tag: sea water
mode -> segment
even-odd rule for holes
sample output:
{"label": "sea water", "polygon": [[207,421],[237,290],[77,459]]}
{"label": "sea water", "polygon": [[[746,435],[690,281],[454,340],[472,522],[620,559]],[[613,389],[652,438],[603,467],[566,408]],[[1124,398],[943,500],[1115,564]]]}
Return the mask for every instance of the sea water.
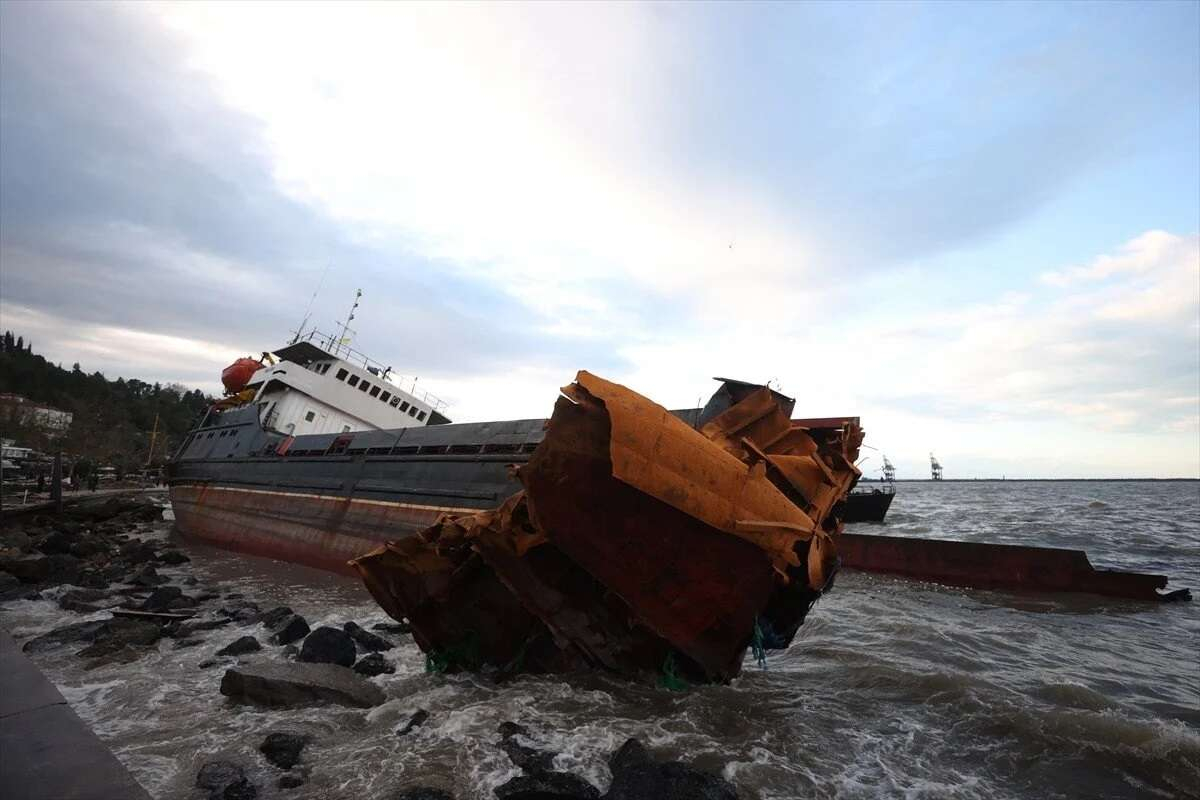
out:
{"label": "sea water", "polygon": [[[500,685],[479,675],[426,675],[423,655],[407,635],[385,656],[397,662],[397,673],[376,678],[389,700],[371,711],[333,707],[275,711],[232,705],[218,691],[223,668],[198,668],[216,649],[244,634],[263,636],[258,625],[219,629],[199,648],[176,650],[169,639],[140,661],[87,671],[66,647],[33,658],[146,788],[157,798],[199,798],[194,776],[203,762],[225,758],[245,765],[264,798],[387,800],[402,787],[432,784],[465,799],[490,798],[495,787],[520,773],[497,747],[497,724],[508,719],[527,726],[536,745],[559,753],[554,765],[607,788],[607,756],[628,737],[637,737],[662,756],[681,759],[726,776],[744,798],[1071,798],[1200,797],[1200,603],[1153,604],[1079,595],[1038,595],[959,589],[843,570],[834,589],[818,602],[789,651],[769,654],[765,670],[750,659],[734,683],[674,692],[594,674],[519,678]],[[1200,590],[1200,482],[985,482],[901,483],[886,524],[850,526],[863,532],[1085,549],[1095,566],[1166,574],[1173,588]],[[201,587],[244,594],[264,605],[288,604],[314,626],[354,620],[367,627],[387,619],[355,580],[183,543]],[[276,790],[277,772],[256,751],[271,730],[303,731],[315,737],[302,756],[310,781],[298,789]],[[50,592],[45,600],[0,604],[0,623],[22,638],[86,617],[59,611]],[[419,708],[430,712],[425,724],[402,738],[394,732]]]}

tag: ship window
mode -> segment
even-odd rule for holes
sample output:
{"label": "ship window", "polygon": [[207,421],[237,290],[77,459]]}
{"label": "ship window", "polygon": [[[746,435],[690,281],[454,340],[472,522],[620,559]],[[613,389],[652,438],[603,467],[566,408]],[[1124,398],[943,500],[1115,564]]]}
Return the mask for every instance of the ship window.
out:
{"label": "ship window", "polygon": [[417,416],[418,420],[421,421],[425,420],[426,416],[427,416],[427,412],[423,411],[420,411]]}
{"label": "ship window", "polygon": [[407,411],[409,409],[409,405],[405,400],[400,406],[399,411],[403,412]]}
{"label": "ship window", "polygon": [[481,446],[476,444],[460,444],[458,445],[453,445],[448,448],[447,452],[451,454],[477,454],[482,450]]}
{"label": "ship window", "polygon": [[389,404],[393,407],[397,407],[401,402],[401,398],[398,396],[392,398]]}
{"label": "ship window", "polygon": [[356,386],[359,382],[359,377],[351,375],[347,381],[350,386]]}
{"label": "ship window", "polygon": [[348,425],[344,425],[342,429],[342,433],[347,433],[350,431],[350,427]]}
{"label": "ship window", "polygon": [[375,386],[371,388],[369,393],[371,397],[375,397],[379,395],[380,391],[380,387]]}
{"label": "ship window", "polygon": [[311,411],[306,413],[305,420],[309,422],[313,421],[315,417],[315,412]]}
{"label": "ship window", "polygon": [[385,391],[379,396],[380,402],[388,402],[389,398],[391,397],[391,393]]}
{"label": "ship window", "polygon": [[392,450],[393,454],[398,455],[410,455],[417,454],[420,449],[418,446],[406,446],[404,447],[397,447]]}
{"label": "ship window", "polygon": [[368,381],[363,381],[359,386],[359,390],[365,392],[372,386]]}
{"label": "ship window", "polygon": [[409,416],[415,416],[417,410],[415,406],[411,407],[408,412]]}
{"label": "ship window", "polygon": [[349,372],[344,368],[340,368],[334,377],[338,380],[344,380]]}

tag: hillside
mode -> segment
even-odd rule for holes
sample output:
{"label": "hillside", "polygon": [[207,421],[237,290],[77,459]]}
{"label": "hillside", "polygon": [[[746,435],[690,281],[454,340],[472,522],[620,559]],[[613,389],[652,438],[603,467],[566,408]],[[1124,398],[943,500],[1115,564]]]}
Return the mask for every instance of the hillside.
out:
{"label": "hillside", "polygon": [[146,464],[152,430],[158,417],[158,435],[152,462],[160,463],[196,423],[213,399],[201,392],[177,385],[150,384],[135,378],[110,380],[100,372],[86,373],[77,362],[69,370],[48,361],[25,344],[22,338],[6,330],[0,343],[0,392],[21,395],[35,402],[56,407],[75,414],[69,430],[56,440],[16,419],[11,411],[0,413],[0,436],[17,439],[21,444],[48,451],[57,447],[70,456],[127,470]]}

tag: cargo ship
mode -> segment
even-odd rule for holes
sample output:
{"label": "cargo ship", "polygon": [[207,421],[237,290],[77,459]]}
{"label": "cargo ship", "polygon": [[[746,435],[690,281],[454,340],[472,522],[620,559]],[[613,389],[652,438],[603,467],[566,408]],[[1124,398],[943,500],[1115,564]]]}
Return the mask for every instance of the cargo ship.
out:
{"label": "cargo ship", "polygon": [[[495,508],[521,487],[513,472],[528,461],[545,436],[546,418],[454,424],[446,415],[446,403],[381,364],[342,344],[339,337],[314,330],[257,359],[241,358],[222,373],[227,396],[216,403],[178,449],[166,467],[176,526],[185,535],[222,548],[354,575],[347,562],[386,541],[424,529],[444,515],[466,514]],[[670,412],[696,429],[726,406],[731,393],[741,397],[760,385],[718,377],[719,386],[706,407]],[[808,421],[817,424],[837,424],[841,419]],[[794,401],[772,391],[791,408]]]}

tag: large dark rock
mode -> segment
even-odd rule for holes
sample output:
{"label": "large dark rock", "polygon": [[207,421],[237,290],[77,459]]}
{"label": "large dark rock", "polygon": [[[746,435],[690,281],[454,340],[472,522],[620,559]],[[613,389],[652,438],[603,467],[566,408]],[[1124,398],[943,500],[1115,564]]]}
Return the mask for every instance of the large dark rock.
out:
{"label": "large dark rock", "polygon": [[508,738],[501,741],[500,747],[509,757],[513,763],[527,773],[533,775],[551,770],[553,761],[557,753],[550,751],[541,750],[521,744],[514,738]]}
{"label": "large dark rock", "polygon": [[81,613],[93,613],[101,608],[96,602],[107,597],[107,593],[101,590],[84,588],[70,590],[64,593],[59,599],[58,604],[60,608]]}
{"label": "large dark rock", "polygon": [[190,558],[177,550],[166,550],[157,556],[161,562],[168,565],[178,565],[190,562]]}
{"label": "large dark rock", "polygon": [[197,774],[196,786],[207,791],[210,800],[253,800],[257,795],[256,787],[249,781],[241,767],[230,762],[219,761],[205,763]]}
{"label": "large dark rock", "polygon": [[57,628],[23,643],[22,650],[27,653],[38,653],[59,647],[66,644],[75,644],[83,642],[93,642],[107,630],[107,621],[98,620],[77,623]]}
{"label": "large dark rock", "polygon": [[24,583],[38,583],[46,581],[50,577],[52,570],[52,564],[47,556],[35,554],[0,558],[0,569],[14,576]]}
{"label": "large dark rock", "polygon": [[281,619],[271,628],[272,632],[271,642],[278,645],[289,645],[307,636],[310,631],[309,625],[303,617],[293,613]]}
{"label": "large dark rock", "polygon": [[18,528],[12,528],[8,530],[0,531],[0,548],[9,548],[25,552],[31,549],[32,545],[32,541],[28,534]]}
{"label": "large dark rock", "polygon": [[261,646],[255,637],[246,635],[237,639],[225,647],[216,652],[216,656],[236,656],[261,650]]}
{"label": "large dark rock", "polygon": [[376,652],[389,650],[395,647],[393,643],[382,637],[365,630],[355,622],[351,621],[343,624],[343,630],[350,635],[358,646],[367,651]]}
{"label": "large dark rock", "polygon": [[76,538],[74,534],[61,530],[57,530],[50,533],[36,548],[46,555],[55,554],[65,554],[71,552],[71,545],[75,542]]}
{"label": "large dark rock", "polygon": [[270,663],[250,666],[240,666],[228,669],[222,679],[220,690],[222,694],[237,700],[275,707],[331,703],[366,708],[381,704],[385,698],[383,690],[346,668],[333,664],[315,663]]}
{"label": "large dark rock", "polygon": [[293,610],[289,607],[285,606],[279,606],[261,614],[259,620],[264,626],[270,629],[294,614]]}
{"label": "large dark rock", "polygon": [[50,573],[46,580],[51,583],[75,583],[81,571],[79,558],[68,554],[53,554],[45,557],[50,567]]}
{"label": "large dark rock", "polygon": [[404,726],[396,731],[397,736],[403,736],[408,734],[425,723],[429,716],[429,712],[424,709],[418,709],[410,718]]}
{"label": "large dark rock", "polygon": [[156,612],[166,611],[171,606],[172,602],[182,596],[182,591],[179,587],[171,586],[161,586],[154,589],[149,596],[140,606],[141,610]]}
{"label": "large dark rock", "polygon": [[614,777],[605,800],[737,800],[737,794],[732,785],[720,777],[677,762],[657,762],[639,741],[632,739],[626,741],[610,759],[610,768]]}
{"label": "large dark rock", "polygon": [[230,602],[218,609],[218,614],[240,622],[247,623],[253,622],[257,620],[261,610],[256,602],[240,599]]}
{"label": "large dark rock", "polygon": [[300,753],[310,740],[309,736],[284,732],[271,732],[258,748],[271,763],[285,770],[290,769],[300,760]]}
{"label": "large dark rock", "polygon": [[212,630],[232,624],[232,620],[228,618],[215,619],[196,621],[190,621],[182,623],[176,626],[172,634],[177,638],[187,638],[199,632]]}
{"label": "large dark rock", "polygon": [[303,662],[336,664],[349,668],[355,663],[357,650],[353,638],[345,632],[332,627],[322,626],[314,630],[304,639],[298,659]]}
{"label": "large dark rock", "polygon": [[376,652],[368,654],[354,664],[353,669],[355,673],[368,677],[372,677],[384,674],[394,674],[396,670],[395,665],[384,659],[382,655]]}
{"label": "large dark rock", "polygon": [[114,618],[103,622],[103,626],[95,637],[93,643],[76,654],[83,658],[94,658],[112,655],[129,646],[142,649],[135,653],[126,653],[125,656],[131,660],[144,654],[146,648],[154,644],[162,635],[162,627],[154,621],[120,618]]}
{"label": "large dark rock", "polygon": [[0,571],[0,601],[12,599],[27,591],[17,577],[9,573]]}
{"label": "large dark rock", "polygon": [[283,789],[290,789],[299,787],[306,783],[306,779],[303,775],[289,774],[285,774],[280,777],[277,783],[278,788]]}
{"label": "large dark rock", "polygon": [[513,779],[495,789],[495,797],[499,800],[596,800],[601,797],[599,790],[583,779],[568,773],[558,772],[543,772],[536,775],[521,776]]}
{"label": "large dark rock", "polygon": [[119,556],[128,563],[135,564],[144,564],[157,560],[157,554],[155,545],[149,541],[134,540],[121,544],[118,550]]}
{"label": "large dark rock", "polygon": [[388,797],[387,800],[455,800],[454,796],[447,792],[439,789],[424,787],[415,787],[402,790],[397,794]]}
{"label": "large dark rock", "polygon": [[159,575],[154,566],[147,564],[138,570],[135,574],[130,577],[128,582],[135,585],[147,587],[153,587],[168,582],[168,578]]}

